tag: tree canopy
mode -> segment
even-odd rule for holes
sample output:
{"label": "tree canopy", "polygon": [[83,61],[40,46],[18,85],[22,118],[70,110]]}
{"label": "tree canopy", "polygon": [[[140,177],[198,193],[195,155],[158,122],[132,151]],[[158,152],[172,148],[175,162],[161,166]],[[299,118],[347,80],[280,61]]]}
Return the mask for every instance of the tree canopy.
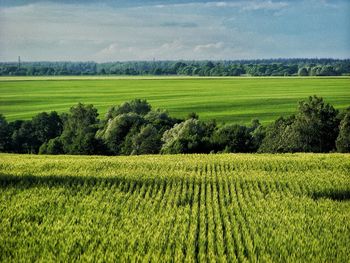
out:
{"label": "tree canopy", "polygon": [[350,59],[304,59],[274,59],[252,60],[214,61],[139,61],[98,63],[92,62],[22,62],[20,66],[15,62],[4,62],[0,63],[0,75],[5,76],[43,76],[66,75],[186,75],[190,76],[194,75],[199,76],[239,76],[243,75],[260,76],[328,76],[350,75]]}

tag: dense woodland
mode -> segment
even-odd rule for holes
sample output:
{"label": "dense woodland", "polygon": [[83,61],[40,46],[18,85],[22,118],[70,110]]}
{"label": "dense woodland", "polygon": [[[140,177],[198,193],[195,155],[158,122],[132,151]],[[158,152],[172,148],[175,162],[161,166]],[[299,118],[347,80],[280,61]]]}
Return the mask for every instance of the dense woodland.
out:
{"label": "dense woodland", "polygon": [[163,110],[152,110],[151,105],[144,100],[137,99],[110,108],[105,116],[99,120],[97,109],[90,105],[78,104],[72,107],[68,113],[44,112],[34,116],[31,120],[7,122],[4,116],[0,115],[0,152],[52,154],[123,155],[195,153],[239,153],[265,152],[272,153],[295,152],[350,152],[350,107],[340,112],[319,97],[313,96],[304,101],[299,102],[298,110],[296,114],[287,118],[281,117],[267,127],[262,126],[258,120],[253,120],[249,126],[235,124],[219,125],[214,121],[204,122],[199,119],[197,113],[190,113],[186,119],[179,119],[169,116],[168,112]]}
{"label": "dense woodland", "polygon": [[263,60],[247,60],[225,61],[145,61],[123,62],[100,63],[90,62],[0,62],[0,76],[43,76],[66,75],[171,75],[206,76],[333,76],[350,75],[350,59],[338,60],[340,59],[267,59]]}

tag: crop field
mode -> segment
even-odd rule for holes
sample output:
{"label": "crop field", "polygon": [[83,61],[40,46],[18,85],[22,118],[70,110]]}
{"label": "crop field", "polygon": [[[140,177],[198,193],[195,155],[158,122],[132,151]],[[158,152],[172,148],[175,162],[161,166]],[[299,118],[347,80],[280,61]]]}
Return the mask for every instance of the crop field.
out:
{"label": "crop field", "polygon": [[350,154],[300,154],[266,155],[242,154],[110,157],[84,156],[45,156],[0,154],[0,262],[38,261],[45,262],[101,261],[226,262],[335,262],[348,262],[350,251]]}
{"label": "crop field", "polygon": [[260,119],[262,123],[269,123],[281,116],[290,115],[296,111],[298,101],[303,100],[312,95],[322,96],[325,100],[339,109],[343,109],[350,105],[350,77],[310,78],[199,78],[165,77],[161,78],[147,77],[124,78],[78,77],[10,78],[2,77],[0,81],[0,113],[4,114],[8,120],[29,119],[34,115],[43,111],[51,111],[66,112],[72,106],[79,102],[93,104],[103,117],[109,107],[136,98],[147,99],[154,108],[167,109],[172,116],[179,117],[184,117],[191,112],[197,112],[202,120],[216,119],[219,123],[223,122],[230,123],[234,122],[247,124],[254,118]]}

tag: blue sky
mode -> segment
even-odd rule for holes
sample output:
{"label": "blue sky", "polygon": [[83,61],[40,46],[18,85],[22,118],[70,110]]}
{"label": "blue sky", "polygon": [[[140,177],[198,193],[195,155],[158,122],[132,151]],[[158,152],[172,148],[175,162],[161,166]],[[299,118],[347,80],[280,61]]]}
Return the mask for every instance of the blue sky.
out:
{"label": "blue sky", "polygon": [[57,1],[13,0],[0,0],[0,61],[14,61],[20,55],[22,60],[31,61],[56,60],[63,61],[99,61],[153,60],[203,59],[222,60],[237,59],[314,57],[350,58],[350,1],[346,0],[234,0],[230,1],[170,0],[127,1],[123,0],[90,1],[70,0]]}

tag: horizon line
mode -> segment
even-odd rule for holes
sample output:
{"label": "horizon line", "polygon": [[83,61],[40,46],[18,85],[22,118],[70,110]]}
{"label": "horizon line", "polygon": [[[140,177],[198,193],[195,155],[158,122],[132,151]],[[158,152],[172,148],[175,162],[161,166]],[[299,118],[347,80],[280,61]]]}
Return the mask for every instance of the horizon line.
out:
{"label": "horizon line", "polygon": [[[276,60],[341,60],[343,61],[350,60],[350,57],[343,58],[329,57],[279,57],[277,58],[262,58],[240,59],[162,59],[156,60],[158,59],[142,60],[114,60],[101,62],[97,62],[92,60],[30,60],[26,61],[21,58],[21,63],[65,63],[94,63],[98,64],[111,63],[117,63],[140,62],[204,62],[208,61],[215,62],[226,62],[253,61]],[[0,63],[18,63],[18,60],[14,60],[12,61],[0,61]]]}

